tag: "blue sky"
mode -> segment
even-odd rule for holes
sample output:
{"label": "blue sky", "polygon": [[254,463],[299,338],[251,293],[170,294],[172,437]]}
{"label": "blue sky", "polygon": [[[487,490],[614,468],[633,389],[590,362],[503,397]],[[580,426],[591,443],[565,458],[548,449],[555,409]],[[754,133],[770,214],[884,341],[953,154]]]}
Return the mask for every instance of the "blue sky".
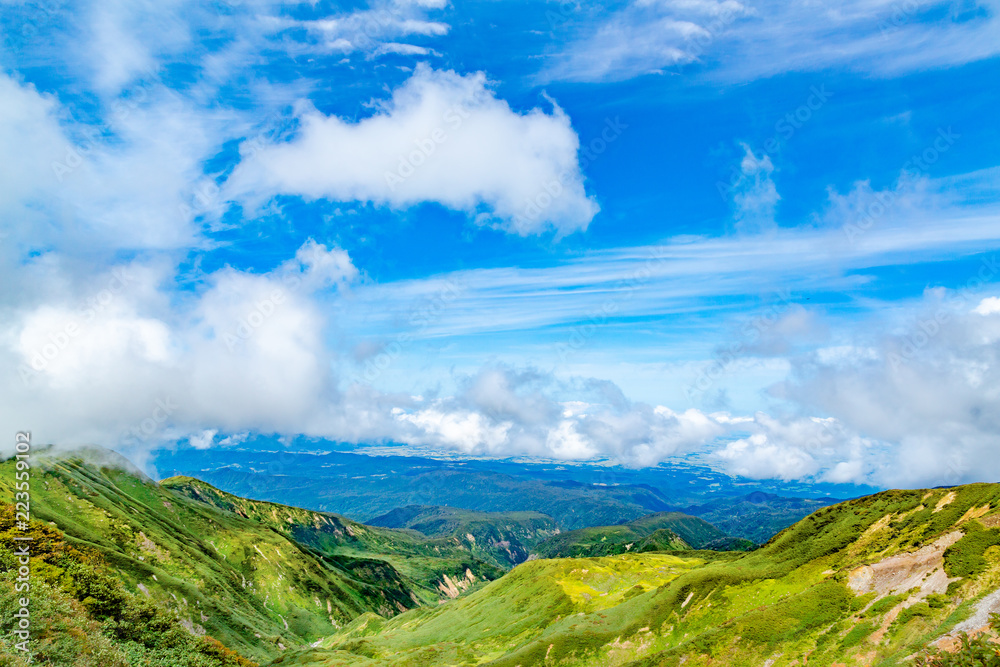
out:
{"label": "blue sky", "polygon": [[0,267],[10,278],[0,290],[0,369],[5,375],[0,422],[55,442],[157,447],[181,440],[208,447],[248,432],[391,443],[469,454],[605,461],[643,466],[686,455],[748,477],[903,486],[997,478],[998,413],[1000,142],[996,113],[1000,42],[996,2],[860,1],[810,4],[635,0],[610,4],[411,1],[347,4],[244,0],[233,2],[26,3],[0,2],[4,35],[0,81]]}

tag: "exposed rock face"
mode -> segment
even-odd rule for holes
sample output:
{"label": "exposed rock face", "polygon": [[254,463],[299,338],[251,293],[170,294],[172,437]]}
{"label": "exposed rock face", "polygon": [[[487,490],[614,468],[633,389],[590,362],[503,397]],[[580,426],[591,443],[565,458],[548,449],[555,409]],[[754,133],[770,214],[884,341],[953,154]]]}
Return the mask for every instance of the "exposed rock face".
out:
{"label": "exposed rock face", "polygon": [[1000,587],[991,593],[983,597],[976,605],[973,614],[967,619],[956,625],[949,634],[954,636],[961,632],[972,634],[988,629],[990,620],[990,615],[994,613],[1000,613]]}
{"label": "exposed rock face", "polygon": [[438,590],[449,598],[454,599],[476,582],[476,577],[467,567],[464,577],[452,579],[448,574],[443,575],[442,580],[438,585]]}
{"label": "exposed rock face", "polygon": [[945,575],[943,555],[945,550],[960,539],[964,533],[960,531],[954,531],[944,535],[934,542],[912,553],[901,554],[887,558],[877,563],[860,567],[849,574],[849,585],[856,594],[861,595],[875,591],[881,597],[886,595],[903,592],[918,587],[920,591],[915,598],[919,600],[932,593],[944,593],[951,580]]}

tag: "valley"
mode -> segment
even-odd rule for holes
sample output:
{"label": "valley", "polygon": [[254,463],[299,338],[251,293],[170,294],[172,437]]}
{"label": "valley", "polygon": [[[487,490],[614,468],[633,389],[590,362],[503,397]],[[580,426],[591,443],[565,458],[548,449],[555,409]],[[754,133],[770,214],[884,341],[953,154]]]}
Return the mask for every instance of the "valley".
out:
{"label": "valley", "polygon": [[[541,511],[487,512],[446,506],[406,505],[362,523],[337,514],[237,496],[190,476],[174,476],[156,483],[113,452],[93,448],[68,455],[39,454],[33,474],[33,591],[42,600],[36,610],[36,665],[250,666],[557,665],[644,665],[895,665],[935,647],[958,647],[960,631],[988,631],[991,615],[1000,609],[1000,485],[976,484],[949,489],[888,491],[836,504],[771,497],[721,500],[701,515],[719,514],[728,502],[735,522],[747,504],[754,505],[758,531],[768,506],[780,517],[804,505],[815,511],[760,545],[728,534],[703,518],[677,512],[654,512],[620,524],[569,529]],[[0,550],[3,607],[14,604],[13,557],[5,545]],[[6,503],[12,499],[12,461],[0,464],[0,493]],[[5,508],[0,524],[7,545],[13,530],[12,511]],[[21,666],[4,634],[4,664]]]}

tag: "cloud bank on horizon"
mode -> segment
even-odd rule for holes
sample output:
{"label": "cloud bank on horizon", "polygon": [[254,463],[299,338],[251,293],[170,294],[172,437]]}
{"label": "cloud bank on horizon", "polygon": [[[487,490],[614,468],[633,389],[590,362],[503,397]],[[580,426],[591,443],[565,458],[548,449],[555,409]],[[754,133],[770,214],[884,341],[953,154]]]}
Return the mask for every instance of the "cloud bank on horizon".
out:
{"label": "cloud bank on horizon", "polygon": [[30,428],[38,440],[152,448],[181,440],[198,447],[225,446],[227,435],[250,431],[358,442],[390,442],[480,456],[612,461],[639,467],[685,456],[749,478],[915,486],[1000,478],[1000,150],[993,115],[997,70],[996,3],[822,3],[811,7],[742,2],[492,3],[465,7],[436,0],[394,0],[347,11],[322,3],[172,1],[155,3],[1,3],[0,156],[0,424],[10,432]]}

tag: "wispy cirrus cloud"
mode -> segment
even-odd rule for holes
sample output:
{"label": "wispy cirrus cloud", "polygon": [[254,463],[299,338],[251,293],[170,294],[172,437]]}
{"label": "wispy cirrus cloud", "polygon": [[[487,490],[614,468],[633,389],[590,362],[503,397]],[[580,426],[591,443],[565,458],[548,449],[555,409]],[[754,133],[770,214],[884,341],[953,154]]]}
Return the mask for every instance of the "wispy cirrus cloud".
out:
{"label": "wispy cirrus cloud", "polygon": [[633,0],[603,16],[596,12],[563,47],[552,52],[541,75],[543,79],[597,82],[623,80],[646,74],[674,74],[696,72],[715,80],[745,81],[791,71],[809,71],[837,66],[883,76],[924,69],[957,65],[995,56],[1000,50],[995,38],[998,22],[998,6],[992,1],[968,3],[951,0],[925,3],[907,3],[890,0],[853,0],[849,2],[792,3],[772,2]]}
{"label": "wispy cirrus cloud", "polygon": [[[857,182],[847,194],[831,190],[827,206],[800,226],[778,228],[767,211],[778,197],[768,177],[736,192],[737,222],[753,213],[753,231],[736,235],[672,238],[658,245],[616,248],[594,251],[541,268],[496,268],[467,270],[434,277],[359,287],[340,315],[356,331],[379,337],[394,331],[409,304],[433,297],[447,283],[461,286],[450,305],[421,332],[421,336],[489,335],[501,332],[565,326],[591,321],[599,313],[602,323],[692,313],[704,307],[704,298],[714,299],[716,314],[742,312],[776,289],[787,293],[848,292],[872,280],[866,273],[889,267],[935,262],[1000,249],[1000,192],[996,192],[994,170],[938,180],[901,178],[893,189],[876,193],[867,182]],[[869,214],[873,203],[882,214],[874,218]],[[765,200],[748,202],[743,196]],[[755,161],[748,169],[759,169]]]}

